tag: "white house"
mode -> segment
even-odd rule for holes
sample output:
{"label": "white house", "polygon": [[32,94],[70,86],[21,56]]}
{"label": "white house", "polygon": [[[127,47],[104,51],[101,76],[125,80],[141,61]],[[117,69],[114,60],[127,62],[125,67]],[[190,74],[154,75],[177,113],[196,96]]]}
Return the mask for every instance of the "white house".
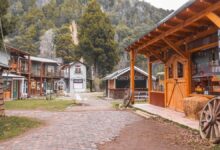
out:
{"label": "white house", "polygon": [[67,93],[82,92],[86,92],[86,83],[87,79],[86,75],[87,73],[86,66],[85,64],[78,61],[74,62],[73,62],[65,66],[63,70],[64,70],[64,80],[66,84],[66,91]]}

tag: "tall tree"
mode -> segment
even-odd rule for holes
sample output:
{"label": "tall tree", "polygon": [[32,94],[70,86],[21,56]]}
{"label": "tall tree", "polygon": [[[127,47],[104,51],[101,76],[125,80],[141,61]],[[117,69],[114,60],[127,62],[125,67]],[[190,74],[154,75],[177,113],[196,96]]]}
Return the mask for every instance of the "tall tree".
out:
{"label": "tall tree", "polygon": [[65,63],[68,63],[75,60],[75,45],[74,45],[70,30],[69,26],[67,25],[63,25],[56,33],[55,37],[55,41],[54,41],[56,48],[56,53],[58,57],[62,57]]}
{"label": "tall tree", "polygon": [[84,58],[87,63],[93,65],[95,69],[94,68],[94,72],[95,78],[97,78],[102,77],[111,72],[118,61],[119,60],[116,49],[116,44],[114,40],[114,37],[115,33],[110,21],[108,17],[102,11],[100,5],[95,1],[97,0],[91,0],[88,5],[83,15],[80,19],[79,23],[80,27],[79,40],[79,47],[77,53],[81,55]]}
{"label": "tall tree", "polygon": [[7,10],[9,6],[9,4],[7,0],[1,0],[0,9],[0,29],[1,27],[0,32],[0,50],[3,44],[3,42],[2,35],[6,35],[8,34],[8,30],[7,25],[8,25],[8,21],[5,16],[7,12]]}

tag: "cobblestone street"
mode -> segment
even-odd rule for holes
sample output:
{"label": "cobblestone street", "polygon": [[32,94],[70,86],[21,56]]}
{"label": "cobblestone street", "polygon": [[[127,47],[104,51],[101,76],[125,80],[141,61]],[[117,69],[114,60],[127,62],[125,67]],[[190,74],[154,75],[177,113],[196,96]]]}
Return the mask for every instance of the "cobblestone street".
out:
{"label": "cobblestone street", "polygon": [[[90,112],[87,105],[87,111],[78,111],[79,109],[78,107],[76,112],[69,110],[65,112],[57,112],[35,111],[7,111],[6,114],[11,116],[11,115],[31,117],[39,119],[45,121],[46,125],[37,129],[35,129],[23,135],[4,142],[0,142],[0,150],[93,150],[97,149],[97,144],[101,144],[105,142],[110,141],[115,137],[119,136],[120,130],[127,125],[141,120],[141,117],[139,117],[130,112],[122,111],[115,111],[106,109],[106,101],[102,103],[101,100],[97,100],[99,105],[98,110],[95,110],[96,105],[94,106],[89,106],[93,109]],[[101,110],[102,105],[106,110]]]}

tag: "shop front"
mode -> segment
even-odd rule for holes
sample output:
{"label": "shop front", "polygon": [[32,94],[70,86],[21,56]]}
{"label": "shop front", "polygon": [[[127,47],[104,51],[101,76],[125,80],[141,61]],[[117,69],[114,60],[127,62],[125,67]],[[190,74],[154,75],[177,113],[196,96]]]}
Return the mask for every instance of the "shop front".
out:
{"label": "shop front", "polygon": [[[150,103],[154,105],[170,108],[181,112],[185,111],[184,100],[189,97],[202,97],[211,98],[220,95],[220,44],[219,40],[220,16],[220,2],[216,0],[212,0],[200,1],[194,0],[189,2],[157,24],[155,28],[133,43],[125,49],[130,53],[131,80],[134,80],[134,73],[135,55],[140,54],[145,55],[148,59],[148,73],[151,77],[154,64],[159,62],[164,65],[164,81],[159,80],[157,84],[163,85],[160,82],[164,82],[163,90],[157,90],[161,88],[155,88],[151,78],[148,79],[148,86],[150,99]],[[133,93],[135,84],[131,81],[131,89]],[[134,102],[133,98],[132,102]]]}
{"label": "shop front", "polygon": [[27,79],[26,81],[25,77],[13,74],[11,74],[3,73],[3,89],[4,100],[15,100],[23,98],[26,98],[27,96],[27,90],[24,89],[28,87],[24,85],[26,84],[24,83],[27,83]]}

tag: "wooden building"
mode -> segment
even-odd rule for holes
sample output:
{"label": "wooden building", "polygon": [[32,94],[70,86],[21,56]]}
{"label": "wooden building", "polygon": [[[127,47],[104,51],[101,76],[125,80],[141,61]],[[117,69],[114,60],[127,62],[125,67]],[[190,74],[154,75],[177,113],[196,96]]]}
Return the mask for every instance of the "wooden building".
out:
{"label": "wooden building", "polygon": [[[177,111],[183,111],[183,99],[190,96],[198,95],[208,97],[210,98],[216,95],[220,95],[220,39],[220,0],[191,0],[157,24],[154,29],[144,35],[134,42],[128,47],[126,49],[130,54],[130,63],[131,69],[130,73],[131,79],[131,89],[133,94],[135,90],[134,74],[135,70],[134,67],[136,53],[144,55],[148,58],[148,70],[149,76],[152,76],[152,64],[159,61],[163,63],[165,68],[164,79],[164,92],[153,90],[152,85],[152,79],[149,78],[148,84],[150,103],[156,105],[173,109]],[[132,102],[134,102],[134,97],[132,97]]]}
{"label": "wooden building", "polygon": [[4,71],[9,69],[9,66],[6,64],[1,61],[3,60],[0,60],[0,116],[4,116],[5,115],[4,108],[4,104],[3,93],[4,95],[3,90],[3,79],[2,75]]}
{"label": "wooden building", "polygon": [[27,85],[24,83],[27,83],[27,79],[23,76],[9,73],[10,72],[6,72],[1,76],[3,76],[4,94],[4,100],[14,100],[23,98],[27,98],[27,93],[26,88],[27,90]]}
{"label": "wooden building", "polygon": [[[58,88],[57,86],[56,88],[56,83],[61,80],[64,76],[63,72],[61,70],[60,62],[51,59],[38,57],[31,56],[30,58],[31,64],[31,85],[30,83],[31,95],[34,96],[40,96],[50,93],[55,93]],[[26,58],[27,60],[27,57]]]}
{"label": "wooden building", "polygon": [[64,73],[65,88],[65,91],[68,93],[82,92],[86,92],[87,88],[87,66],[83,63],[79,61],[74,61],[76,62],[72,62],[63,66],[62,69]]}
{"label": "wooden building", "polygon": [[[121,69],[108,75],[104,78],[102,79],[106,81],[106,96],[110,98],[118,99],[122,99],[125,95],[125,91],[130,87],[130,67],[126,67],[128,68]],[[135,72],[135,91],[147,91],[147,87],[148,83],[147,84],[148,78],[148,73],[135,66],[134,68]],[[152,78],[155,80],[155,77]]]}
{"label": "wooden building", "polygon": [[6,47],[7,51],[7,53],[1,53],[6,60],[8,62],[6,62],[9,66],[9,71],[5,72],[3,76],[4,82],[4,98],[7,99],[18,99],[26,97],[30,97],[30,79],[31,75],[30,70],[31,70],[30,59],[30,54],[26,52],[22,51],[18,49],[7,45]]}

